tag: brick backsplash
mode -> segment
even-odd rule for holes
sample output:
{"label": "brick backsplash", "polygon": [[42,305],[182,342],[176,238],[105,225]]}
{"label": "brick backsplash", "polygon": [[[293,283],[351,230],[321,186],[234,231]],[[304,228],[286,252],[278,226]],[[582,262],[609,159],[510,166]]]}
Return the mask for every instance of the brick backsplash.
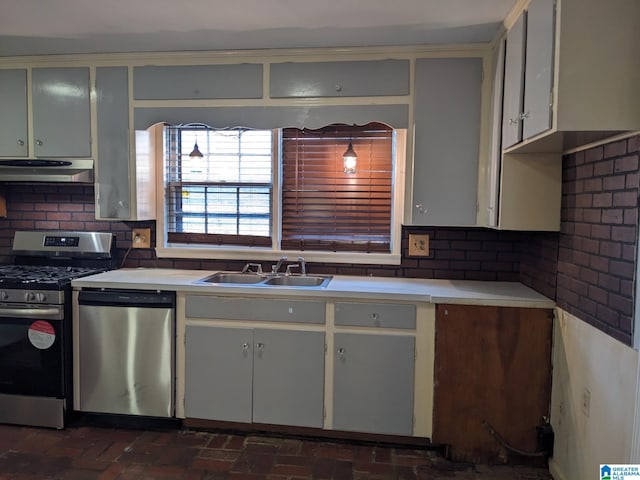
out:
{"label": "brick backsplash", "polygon": [[[309,265],[310,272],[323,273],[401,277],[515,281],[519,280],[520,258],[526,235],[515,232],[502,232],[488,229],[429,227],[404,227],[402,239],[402,262],[400,266],[380,265],[336,264],[326,263]],[[5,185],[8,217],[0,220],[0,261],[6,263],[11,261],[11,242],[15,229],[55,229],[105,231],[113,232],[117,238],[117,264],[127,255],[123,267],[156,267],[198,269],[240,269],[246,261],[170,259],[156,259],[151,250],[135,249],[127,252],[131,239],[131,228],[141,226],[155,228],[155,222],[122,222],[96,221],[94,217],[95,208],[93,187],[76,185]],[[430,256],[423,257],[408,257],[408,233],[421,233],[430,235]]]}
{"label": "brick backsplash", "polygon": [[559,234],[556,232],[532,232],[527,235],[520,244],[522,251],[520,265],[520,281],[530,287],[551,299],[555,299],[556,295],[559,239]]}
{"label": "brick backsplash", "polygon": [[580,152],[566,155],[563,160],[563,188],[561,230],[558,249],[557,300],[559,306],[603,331],[627,344],[632,344],[634,301],[634,286],[638,215],[639,163],[638,141],[640,135]]}

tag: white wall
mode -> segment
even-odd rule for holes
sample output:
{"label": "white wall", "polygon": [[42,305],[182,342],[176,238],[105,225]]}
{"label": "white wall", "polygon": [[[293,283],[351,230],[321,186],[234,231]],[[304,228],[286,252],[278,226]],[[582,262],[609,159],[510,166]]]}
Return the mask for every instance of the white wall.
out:
{"label": "white wall", "polygon": [[[554,326],[553,380],[552,384],[551,421],[555,434],[554,456],[550,461],[550,470],[555,480],[583,480],[599,478],[599,463],[630,463],[631,442],[634,425],[634,415],[637,380],[638,352],[563,310],[556,309],[557,320]],[[586,388],[590,393],[589,408],[583,406]]]}

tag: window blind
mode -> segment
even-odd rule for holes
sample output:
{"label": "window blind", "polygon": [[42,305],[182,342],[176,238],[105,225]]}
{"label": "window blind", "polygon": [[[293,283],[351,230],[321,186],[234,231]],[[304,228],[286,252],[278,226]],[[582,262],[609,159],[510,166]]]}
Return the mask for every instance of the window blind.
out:
{"label": "window blind", "polygon": [[[301,250],[385,252],[390,252],[392,198],[393,130],[384,124],[370,123],[362,126],[334,125],[315,130],[289,128],[283,129],[282,150],[282,249]],[[352,174],[344,173],[342,156],[348,146],[351,141],[357,156],[356,172]]]}

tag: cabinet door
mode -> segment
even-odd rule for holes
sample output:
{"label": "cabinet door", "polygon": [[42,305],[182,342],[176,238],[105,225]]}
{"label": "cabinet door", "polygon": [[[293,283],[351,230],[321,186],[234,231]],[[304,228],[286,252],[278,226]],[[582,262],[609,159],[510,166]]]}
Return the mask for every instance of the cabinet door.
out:
{"label": "cabinet door", "polygon": [[254,337],[253,422],[258,423],[276,424],[322,428],[323,424],[324,372],[325,344],[324,332],[315,332],[257,329]]}
{"label": "cabinet door", "polygon": [[185,361],[186,376],[185,381],[185,417],[248,423],[252,421],[252,397],[253,331],[248,329],[224,328],[187,325],[186,330]]}
{"label": "cabinet door", "polygon": [[235,64],[233,65],[197,65],[175,66],[143,66],[134,68],[134,99],[139,100],[217,99],[252,98],[262,98],[262,64]]}
{"label": "cabinet door", "polygon": [[405,60],[382,60],[380,61],[363,61],[279,63],[271,64],[270,69],[270,96],[274,98],[301,97],[343,97],[397,95],[409,95],[409,62]]}
{"label": "cabinet door", "polygon": [[34,132],[35,156],[44,157],[91,157],[91,134],[90,127],[89,68],[33,68],[32,76],[33,128]]}
{"label": "cabinet door", "polygon": [[504,80],[504,89],[502,131],[502,148],[508,148],[522,140],[522,127],[521,116],[523,109],[524,56],[525,50],[525,44],[526,12],[523,12],[519,17],[507,34]]}
{"label": "cabinet door", "polygon": [[545,309],[440,304],[436,306],[436,336],[435,349],[433,442],[450,444],[453,459],[477,463],[504,462],[504,448],[496,442],[482,422],[488,422],[508,443],[526,451],[537,451],[536,427],[543,417],[548,417],[551,391],[551,359],[553,311]]}
{"label": "cabinet door", "polygon": [[27,79],[26,70],[21,69],[13,70],[0,70],[0,156],[27,156],[28,152],[27,123]]}
{"label": "cabinet door", "polygon": [[476,224],[480,115],[482,75],[482,60],[478,58],[432,58],[416,60],[414,165],[412,219],[412,225],[435,225],[458,226]]}
{"label": "cabinet door", "polygon": [[555,0],[532,0],[529,5],[527,13],[526,42],[526,61],[524,91],[523,126],[522,139],[528,139],[551,128],[552,116],[552,93],[553,79],[555,15]]}
{"label": "cabinet door", "polygon": [[491,123],[491,136],[489,152],[489,158],[486,181],[487,193],[487,200],[485,222],[486,226],[495,227],[498,225],[499,202],[499,189],[502,154],[502,97],[504,86],[504,71],[506,39],[504,37],[496,46],[493,53],[493,81]]}
{"label": "cabinet door", "polygon": [[128,81],[127,67],[97,67],[96,72],[96,78],[98,158],[96,164],[97,177],[96,182],[96,191],[97,205],[96,218],[130,219],[131,213],[130,202],[131,198],[130,181],[129,136]]}
{"label": "cabinet door", "polygon": [[333,424],[333,429],[372,433],[406,435],[413,435],[414,365],[415,336],[378,335],[349,333],[336,333],[334,339],[335,346],[334,357]]}

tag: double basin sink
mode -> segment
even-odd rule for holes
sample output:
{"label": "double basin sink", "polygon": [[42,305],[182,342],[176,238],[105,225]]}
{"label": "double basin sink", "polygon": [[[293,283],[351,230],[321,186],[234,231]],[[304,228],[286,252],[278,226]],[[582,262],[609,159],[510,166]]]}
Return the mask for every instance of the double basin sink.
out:
{"label": "double basin sink", "polygon": [[305,275],[265,274],[234,272],[218,272],[197,281],[197,283],[202,284],[237,285],[275,287],[293,287],[316,288],[323,288],[327,286],[331,280],[333,276],[319,275]]}

